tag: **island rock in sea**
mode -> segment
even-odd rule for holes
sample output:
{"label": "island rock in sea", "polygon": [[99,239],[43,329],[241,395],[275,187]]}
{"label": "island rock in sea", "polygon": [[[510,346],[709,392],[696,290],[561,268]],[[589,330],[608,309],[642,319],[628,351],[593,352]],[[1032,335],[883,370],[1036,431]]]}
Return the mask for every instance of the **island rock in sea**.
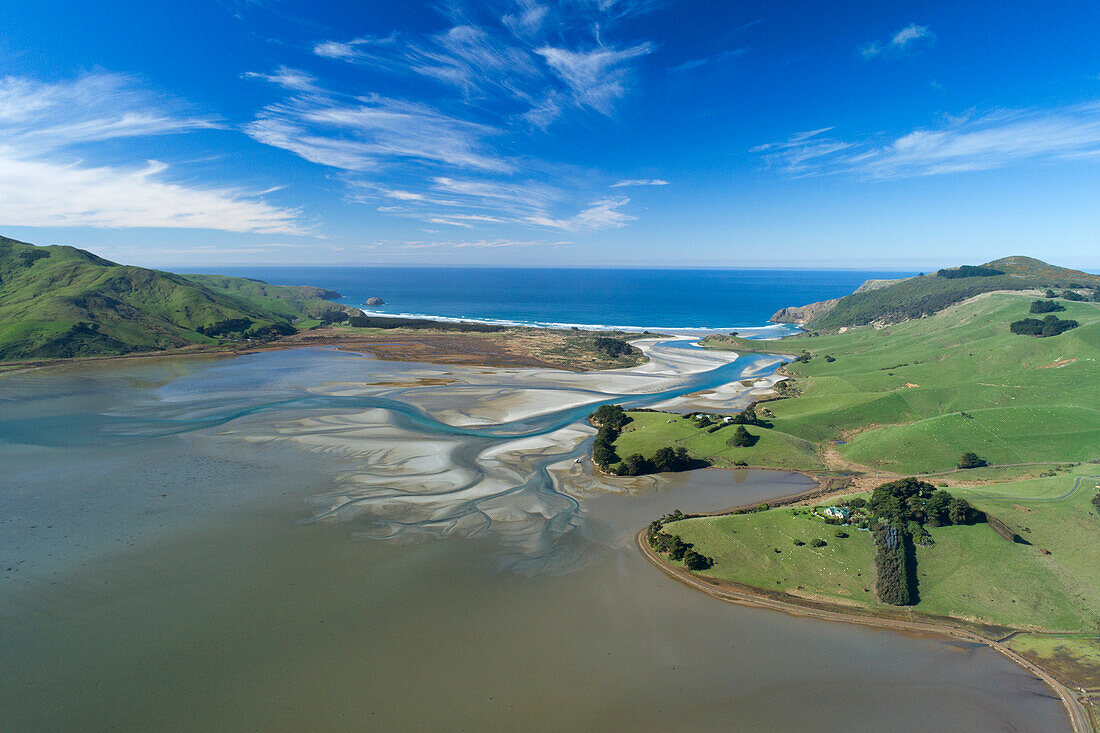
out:
{"label": "island rock in sea", "polygon": [[384,305],[385,301],[379,297],[371,297],[366,300],[365,305],[369,306],[373,306]]}

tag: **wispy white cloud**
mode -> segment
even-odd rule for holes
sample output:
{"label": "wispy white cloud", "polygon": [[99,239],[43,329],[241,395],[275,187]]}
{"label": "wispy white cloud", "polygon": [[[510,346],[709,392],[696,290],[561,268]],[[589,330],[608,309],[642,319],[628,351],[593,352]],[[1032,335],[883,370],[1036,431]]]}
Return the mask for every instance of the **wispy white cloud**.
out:
{"label": "wispy white cloud", "polygon": [[731,49],[700,58],[691,59],[671,67],[670,71],[675,72],[687,71],[709,65],[742,57],[748,53],[749,48],[739,48]]}
{"label": "wispy white cloud", "polygon": [[668,180],[658,179],[624,179],[610,185],[611,188],[642,186],[664,186],[669,184]]}
{"label": "wispy white cloud", "polygon": [[149,227],[186,228],[205,228],[225,231],[300,234],[308,233],[300,222],[301,211],[271,205],[244,191],[222,188],[175,184],[159,180],[168,167],[154,160],[137,169],[103,166],[95,167],[25,159],[9,148],[0,146],[0,224],[26,226],[73,226],[111,228]]}
{"label": "wispy white cloud", "polygon": [[[508,109],[498,117],[510,116],[542,129],[556,121],[570,108],[612,114],[615,102],[630,90],[630,62],[654,49],[648,42],[622,48],[600,42],[599,24],[640,10],[638,2],[568,2],[551,5],[535,0],[517,0],[513,9],[500,15],[493,24],[478,24],[456,6],[449,9],[455,25],[445,31],[428,35],[412,34],[356,38],[348,41],[328,40],[315,44],[313,54],[397,75],[425,76],[460,91],[466,97],[496,103]],[[588,46],[582,51],[576,45]]]}
{"label": "wispy white cloud", "polygon": [[[304,159],[339,170],[352,200],[373,204],[378,212],[440,226],[474,228],[511,225],[579,230],[622,225],[633,218],[619,209],[627,202],[598,199],[597,189],[607,186],[593,170],[564,175],[565,166],[515,154],[525,139],[578,117],[614,116],[619,101],[633,90],[636,62],[654,50],[652,43],[609,41],[617,19],[654,7],[643,0],[501,0],[497,4],[444,1],[438,7],[451,25],[438,33],[405,33],[318,42],[312,49],[316,56],[357,66],[365,78],[397,77],[411,93],[428,92],[414,101],[373,95],[351,96],[326,88],[304,73],[284,68],[270,75],[254,74],[289,91],[286,100],[264,107],[244,129],[257,140],[292,152]],[[438,85],[404,83],[411,75]]]}
{"label": "wispy white cloud", "polygon": [[0,129],[4,134],[4,141],[28,153],[52,150],[65,146],[121,138],[172,134],[219,126],[213,118],[177,115],[165,111],[157,98],[141,89],[129,77],[113,74],[84,75],[69,82],[45,83],[31,79],[11,76],[0,79]]}
{"label": "wispy white cloud", "polygon": [[913,50],[922,41],[926,42],[934,39],[934,35],[927,26],[911,24],[898,31],[886,42],[873,41],[865,45],[860,49],[860,53],[866,58],[871,58],[886,55],[900,55]]}
{"label": "wispy white cloud", "polygon": [[418,161],[494,171],[508,171],[512,166],[486,149],[484,139],[499,132],[489,126],[444,115],[426,105],[372,95],[351,98],[335,94],[312,92],[293,96],[287,101],[266,106],[244,129],[247,134],[262,143],[290,151],[311,162],[349,171],[376,169],[388,163]]}
{"label": "wispy white cloud", "polygon": [[540,75],[529,52],[523,46],[508,42],[510,37],[504,33],[472,25],[463,24],[426,37],[362,37],[345,42],[325,41],[316,45],[313,50],[317,56],[368,66],[398,74],[414,74],[430,78],[458,89],[468,95],[498,94],[504,97],[531,101],[529,80]]}
{"label": "wispy white cloud", "polygon": [[605,199],[593,201],[584,209],[574,216],[567,219],[557,219],[547,216],[532,216],[527,219],[530,223],[540,226],[572,232],[600,230],[610,228],[620,228],[637,218],[618,210],[630,202],[630,198],[623,197],[611,199]]}
{"label": "wispy white cloud", "polygon": [[831,128],[800,133],[785,141],[759,146],[752,151],[762,154],[769,163],[797,176],[852,174],[869,179],[886,179],[994,169],[1024,162],[1088,158],[1100,155],[1100,102],[1045,110],[1004,110],[949,119],[941,127],[916,129],[887,142],[868,140],[853,142],[830,137]]}
{"label": "wispy white cloud", "polygon": [[169,110],[170,103],[140,88],[133,79],[121,75],[91,74],[67,82],[47,83],[16,77],[0,78],[0,224],[31,226],[145,227],[204,228],[238,232],[305,233],[300,211],[268,204],[256,193],[232,187],[177,183],[167,179],[168,164],[154,161],[130,161],[120,164],[90,164],[81,159],[92,153],[97,142],[184,133],[219,126],[212,118],[179,114]]}
{"label": "wispy white cloud", "polygon": [[319,91],[316,85],[316,79],[311,75],[300,70],[290,68],[282,65],[274,73],[268,74],[256,72],[248,72],[243,74],[243,78],[256,79],[275,84],[289,90],[301,92],[314,92]]}
{"label": "wispy white cloud", "polygon": [[645,43],[619,50],[601,46],[585,52],[547,46],[537,49],[537,52],[567,85],[577,105],[608,114],[612,112],[614,103],[626,93],[629,75],[626,61],[651,53],[655,47],[651,44]]}
{"label": "wispy white cloud", "polygon": [[533,0],[517,0],[515,11],[502,15],[502,23],[518,36],[527,37],[535,35],[541,28],[549,14],[550,8],[546,5]]}

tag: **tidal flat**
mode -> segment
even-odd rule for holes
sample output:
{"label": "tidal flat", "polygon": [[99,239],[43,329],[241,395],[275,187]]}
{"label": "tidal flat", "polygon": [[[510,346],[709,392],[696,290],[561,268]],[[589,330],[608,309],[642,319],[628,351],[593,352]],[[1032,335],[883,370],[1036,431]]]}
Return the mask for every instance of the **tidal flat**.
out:
{"label": "tidal flat", "polygon": [[229,358],[124,361],[16,373],[0,377],[0,677],[0,717],[6,730],[195,729],[598,730],[657,725],[684,730],[924,730],[934,709],[939,730],[1066,730],[1061,704],[1042,683],[990,650],[939,639],[818,621],[719,603],[656,572],[635,549],[632,537],[650,519],[675,508],[704,512],[795,493],[811,485],[803,476],[771,472],[706,470],[679,475],[613,481],[591,474],[583,460],[593,431],[582,419],[599,402],[667,406],[701,393],[734,409],[753,397],[728,385],[769,373],[772,357],[711,353],[650,341],[651,363],[635,369],[591,374],[384,362],[331,350],[276,351]]}

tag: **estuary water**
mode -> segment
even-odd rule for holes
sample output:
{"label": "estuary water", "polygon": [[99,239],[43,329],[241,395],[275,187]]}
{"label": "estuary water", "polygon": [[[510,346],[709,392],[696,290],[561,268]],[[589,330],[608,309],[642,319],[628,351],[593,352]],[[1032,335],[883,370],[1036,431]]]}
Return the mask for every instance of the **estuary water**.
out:
{"label": "estuary water", "polygon": [[741,393],[724,393],[725,409],[736,410],[766,386],[776,359],[707,353],[653,340],[644,345],[653,360],[643,368],[598,374],[387,363],[338,351],[310,349],[238,356],[148,359],[16,373],[0,378],[0,713],[4,730],[616,730],[631,726],[687,730],[926,730],[933,712],[938,730],[1067,730],[1060,702],[1039,682],[989,649],[731,606],[682,586],[649,566],[632,544],[636,529],[671,509],[705,511],[795,493],[809,486],[803,477],[771,472],[705,470],[658,479],[604,480],[579,463],[594,432],[579,420],[604,401],[681,408],[718,386],[745,381]]}

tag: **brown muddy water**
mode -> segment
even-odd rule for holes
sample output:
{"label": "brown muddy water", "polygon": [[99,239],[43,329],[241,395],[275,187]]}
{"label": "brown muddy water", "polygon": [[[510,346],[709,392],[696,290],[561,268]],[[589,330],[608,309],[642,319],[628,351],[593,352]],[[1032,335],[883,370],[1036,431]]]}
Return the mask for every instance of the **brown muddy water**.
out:
{"label": "brown muddy water", "polygon": [[[710,731],[1056,731],[1069,729],[1060,704],[1045,686],[994,652],[962,644],[731,606],[684,587],[651,567],[632,545],[636,529],[673,508],[703,512],[805,489],[806,479],[781,473],[704,471],[613,491],[589,485],[570,499],[523,475],[524,461],[509,463],[522,490],[503,490],[475,503],[486,522],[468,522],[472,503],[444,511],[434,488],[429,514],[353,512],[331,521],[311,521],[333,496],[404,501],[408,487],[363,494],[363,471],[376,483],[382,461],[357,433],[352,449],[319,448],[301,437],[312,420],[364,411],[298,398],[331,381],[409,381],[409,368],[316,352],[296,352],[227,360],[179,360],[163,364],[25,373],[0,379],[0,724],[2,730],[616,730],[633,727]],[[467,472],[461,501],[471,502],[469,486],[504,485],[499,468],[480,457],[485,434],[452,436],[419,419],[397,426],[464,443],[447,454]]]}

